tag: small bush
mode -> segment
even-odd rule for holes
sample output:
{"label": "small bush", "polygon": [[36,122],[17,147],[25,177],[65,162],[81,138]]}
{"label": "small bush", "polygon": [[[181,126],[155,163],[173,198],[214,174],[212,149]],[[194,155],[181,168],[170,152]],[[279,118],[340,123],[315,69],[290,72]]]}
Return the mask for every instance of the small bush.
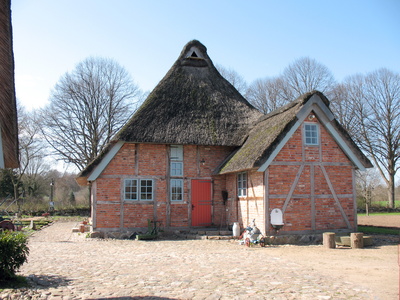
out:
{"label": "small bush", "polygon": [[27,245],[27,237],[22,233],[16,233],[7,231],[0,233],[0,278],[7,279],[14,278],[17,270],[27,261],[27,257],[29,253],[29,249]]}

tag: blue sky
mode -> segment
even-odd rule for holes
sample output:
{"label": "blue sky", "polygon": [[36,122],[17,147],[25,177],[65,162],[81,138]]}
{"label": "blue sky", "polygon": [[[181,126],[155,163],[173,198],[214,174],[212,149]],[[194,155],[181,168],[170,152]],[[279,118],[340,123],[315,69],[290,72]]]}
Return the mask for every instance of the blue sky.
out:
{"label": "blue sky", "polygon": [[51,90],[65,72],[73,70],[76,64],[91,55],[112,58],[124,66],[142,90],[149,91],[153,89],[177,59],[184,45],[192,39],[197,39],[205,45],[213,62],[235,70],[249,83],[256,79],[280,74],[286,66],[298,58],[308,56],[327,66],[339,82],[349,75],[371,72],[383,66],[400,73],[400,0],[319,0],[255,1],[219,0],[185,1],[171,0],[165,1],[105,0],[12,0],[12,8],[16,89],[17,100],[29,109],[41,107],[46,104]]}

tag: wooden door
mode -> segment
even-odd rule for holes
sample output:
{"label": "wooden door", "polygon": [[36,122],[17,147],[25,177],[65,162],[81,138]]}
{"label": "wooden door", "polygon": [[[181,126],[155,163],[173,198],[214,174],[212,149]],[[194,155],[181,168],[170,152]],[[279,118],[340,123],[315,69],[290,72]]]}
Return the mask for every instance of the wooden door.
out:
{"label": "wooden door", "polygon": [[191,195],[192,201],[192,226],[210,226],[212,223],[211,213],[212,199],[212,180],[193,180],[191,185],[192,189]]}

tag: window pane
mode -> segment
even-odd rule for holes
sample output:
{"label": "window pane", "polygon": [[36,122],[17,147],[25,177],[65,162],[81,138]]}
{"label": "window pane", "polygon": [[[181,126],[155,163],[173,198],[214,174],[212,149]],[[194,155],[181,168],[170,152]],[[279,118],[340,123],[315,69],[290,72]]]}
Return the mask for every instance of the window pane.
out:
{"label": "window pane", "polygon": [[137,180],[136,180],[129,179],[125,180],[125,199],[128,200],[137,200]]}
{"label": "window pane", "polygon": [[175,160],[182,161],[183,159],[183,146],[181,145],[171,145],[170,148],[170,158],[171,160]]}
{"label": "window pane", "polygon": [[151,180],[140,180],[140,200],[153,200],[153,181]]}
{"label": "window pane", "polygon": [[182,201],[183,199],[183,180],[181,179],[171,179],[170,183],[171,189],[171,200],[174,201]]}
{"label": "window pane", "polygon": [[171,176],[182,176],[183,174],[183,163],[181,162],[171,162]]}
{"label": "window pane", "polygon": [[237,177],[238,195],[239,196],[246,196],[247,192],[247,173],[239,173]]}
{"label": "window pane", "polygon": [[317,124],[306,124],[305,123],[304,128],[305,144],[308,145],[318,145],[318,131]]}

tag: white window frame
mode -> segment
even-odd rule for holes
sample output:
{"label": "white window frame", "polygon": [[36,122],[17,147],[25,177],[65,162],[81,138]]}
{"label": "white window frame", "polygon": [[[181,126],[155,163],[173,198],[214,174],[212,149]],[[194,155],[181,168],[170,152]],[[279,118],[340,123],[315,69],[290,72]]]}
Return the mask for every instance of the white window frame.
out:
{"label": "white window frame", "polygon": [[183,177],[183,145],[170,145],[170,176],[173,177]]}
{"label": "white window frame", "polygon": [[170,160],[173,161],[183,161],[183,145],[170,145]]}
{"label": "white window frame", "polygon": [[[170,189],[169,194],[171,202],[179,202],[183,201],[184,194],[183,189],[184,189],[183,174],[183,145],[170,145],[170,175],[171,177],[169,181],[170,185]],[[178,193],[177,191],[180,187],[180,191]]]}
{"label": "white window frame", "polygon": [[[124,195],[124,200],[127,201],[153,201],[154,197],[154,180],[152,179],[141,178],[139,179],[125,179],[124,182],[124,187],[123,191]],[[127,186],[128,181],[129,182],[131,183],[135,182],[136,184],[136,192],[130,191],[127,192],[127,188],[131,186]],[[146,189],[147,188],[151,188],[151,192],[142,193],[142,189]],[[148,199],[144,197],[143,197],[143,194],[150,194],[152,198]],[[129,198],[127,198],[127,193],[131,194],[136,196]],[[147,185],[150,181],[152,185]],[[134,188],[133,184],[131,187]]]}
{"label": "white window frame", "polygon": [[[171,179],[170,182],[170,197],[171,201],[175,202],[179,201],[183,201],[183,184],[183,179]],[[181,188],[180,192],[175,192],[177,191],[173,189],[178,187],[179,189],[179,187]],[[181,199],[175,199],[177,195]]]}
{"label": "white window frame", "polygon": [[[303,132],[304,130],[304,144],[308,146],[315,146],[319,145],[320,134],[319,133],[319,128],[318,124],[314,123],[304,123]],[[314,135],[315,133],[315,137]]]}
{"label": "white window frame", "polygon": [[174,177],[182,177],[183,175],[183,162],[173,161],[171,161],[170,166],[170,175]]}
{"label": "white window frame", "polygon": [[238,197],[246,197],[247,195],[247,172],[242,172],[237,174],[237,189]]}

